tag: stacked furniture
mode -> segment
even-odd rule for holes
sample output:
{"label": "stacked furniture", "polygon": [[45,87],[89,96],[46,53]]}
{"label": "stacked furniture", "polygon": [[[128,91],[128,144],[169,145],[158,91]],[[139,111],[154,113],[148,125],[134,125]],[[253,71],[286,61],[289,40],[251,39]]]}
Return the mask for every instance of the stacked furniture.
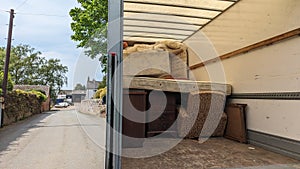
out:
{"label": "stacked furniture", "polygon": [[[227,119],[227,116],[223,113],[226,96],[231,94],[231,86],[226,84],[189,80],[187,47],[182,43],[171,41],[162,41],[151,45],[147,44],[136,44],[131,47],[127,47],[123,52],[123,79],[124,97],[126,97],[123,102],[123,136],[124,134],[123,143],[126,142],[125,147],[141,147],[143,144],[143,138],[159,136],[195,138],[200,136],[204,137],[212,135],[219,136],[223,135]],[[137,117],[139,122],[132,121],[131,117]],[[161,103],[163,98],[165,98],[165,104]],[[133,107],[127,106],[132,104]]]}
{"label": "stacked furniture", "polygon": [[[128,94],[130,98],[135,97],[137,93],[142,93],[138,99],[124,100],[124,109],[123,113],[127,116],[129,113],[131,117],[142,117],[138,115],[144,110],[143,117],[145,119],[145,123],[140,123],[132,126],[129,119],[123,119],[123,134],[128,136],[141,138],[142,137],[146,138],[163,134],[166,136],[192,138],[214,136],[223,136],[224,130],[226,125],[227,117],[223,112],[227,94],[230,95],[231,91],[231,85],[225,84],[186,80],[164,79],[140,77],[124,77],[123,80],[124,90],[130,92],[125,92],[124,96]],[[135,106],[138,111],[125,108],[129,103]],[[160,97],[166,97],[166,105],[162,104]],[[131,146],[142,146],[141,142]],[[157,117],[151,121],[152,117]],[[158,112],[161,115],[157,116]],[[148,99],[152,97],[155,99]]]}
{"label": "stacked furniture", "polygon": [[197,91],[189,94],[187,105],[187,107],[181,107],[179,111],[178,120],[178,134],[180,137],[191,138],[205,137],[216,136],[223,136],[226,125],[227,120],[227,116],[224,112],[224,105],[226,98],[225,94],[221,92],[215,91]]}

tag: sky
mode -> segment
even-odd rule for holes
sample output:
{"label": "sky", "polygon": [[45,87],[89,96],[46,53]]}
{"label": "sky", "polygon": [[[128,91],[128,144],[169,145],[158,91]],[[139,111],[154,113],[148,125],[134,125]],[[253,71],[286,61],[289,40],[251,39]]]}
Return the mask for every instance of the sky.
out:
{"label": "sky", "polygon": [[15,13],[13,32],[13,38],[12,45],[27,44],[34,48],[38,51],[42,52],[42,56],[46,57],[47,59],[54,58],[60,59],[62,64],[68,67],[69,70],[67,74],[68,80],[68,84],[63,87],[63,89],[73,89],[77,83],[86,84],[88,75],[91,79],[102,80],[101,68],[97,59],[93,60],[84,55],[83,49],[75,47],[79,43],[72,41],[70,37],[73,33],[70,27],[71,19],[68,14],[70,10],[76,6],[80,6],[76,0],[0,0],[0,47],[6,47],[6,41],[8,29],[9,15],[8,11],[14,8],[16,15]]}

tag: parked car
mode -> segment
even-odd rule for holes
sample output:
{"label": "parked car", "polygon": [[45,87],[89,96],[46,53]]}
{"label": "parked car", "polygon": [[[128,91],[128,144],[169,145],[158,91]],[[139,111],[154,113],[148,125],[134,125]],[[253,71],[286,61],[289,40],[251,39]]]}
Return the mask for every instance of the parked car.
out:
{"label": "parked car", "polygon": [[75,104],[71,101],[70,101],[66,100],[68,101],[64,101],[70,105],[68,106],[73,106]]}
{"label": "parked car", "polygon": [[66,102],[61,102],[57,104],[53,107],[60,108],[65,108],[69,106],[70,105]]}

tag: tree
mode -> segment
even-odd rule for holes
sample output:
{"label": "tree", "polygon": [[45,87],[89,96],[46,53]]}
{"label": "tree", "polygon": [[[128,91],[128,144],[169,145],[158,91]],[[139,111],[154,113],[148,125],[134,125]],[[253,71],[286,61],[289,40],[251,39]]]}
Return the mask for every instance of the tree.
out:
{"label": "tree", "polygon": [[86,90],[86,89],[85,85],[83,85],[79,83],[78,82],[74,88],[74,90]]}
{"label": "tree", "polygon": [[39,77],[35,83],[37,84],[50,86],[50,91],[51,89],[50,95],[51,93],[51,98],[55,98],[55,97],[60,90],[63,85],[66,84],[67,84],[67,78],[65,74],[68,72],[68,67],[61,64],[59,59],[48,59],[50,60],[45,60],[45,62],[41,66],[39,70],[40,77]]}
{"label": "tree", "polygon": [[[37,51],[33,48],[28,45],[21,45],[23,44],[17,46],[13,46],[11,52],[11,56],[9,68],[9,72],[11,76],[12,81],[16,84],[25,85],[46,85],[50,87],[51,93],[51,98],[55,98],[56,95],[59,91],[63,85],[67,83],[67,78],[65,74],[67,73],[68,69],[67,67],[62,65],[59,59],[51,59],[47,60],[46,58],[40,56],[41,52]],[[0,67],[1,65],[3,68],[4,62],[3,62],[5,55],[3,52],[6,48],[0,48]]]}
{"label": "tree", "polygon": [[[13,90],[13,85],[14,85],[12,80],[10,74],[8,74],[7,86],[7,90],[9,91]],[[0,71],[0,85],[2,85],[3,81],[4,75],[3,71]],[[2,88],[0,88],[0,93],[2,93]]]}
{"label": "tree", "polygon": [[19,45],[12,48],[10,60],[10,72],[12,76],[13,81],[17,84],[32,84],[39,75],[39,66],[43,64],[44,61],[45,63],[45,58],[42,58],[38,56],[41,55],[41,52],[37,51],[36,52],[34,48],[32,48],[28,45]]}
{"label": "tree", "polygon": [[108,17],[108,0],[77,0],[81,5],[81,7],[76,7],[70,10],[69,14],[73,21],[71,24],[71,28],[74,33],[71,37],[72,40],[79,42],[78,47],[82,47],[85,49],[85,53],[91,58],[95,58],[99,56],[99,60],[101,63],[103,72],[106,72],[107,68],[106,69],[107,55],[107,45],[106,40],[107,40],[106,36]]}
{"label": "tree", "polygon": [[98,88],[99,89],[107,87],[106,86],[106,76],[103,76],[102,81],[99,83]]}

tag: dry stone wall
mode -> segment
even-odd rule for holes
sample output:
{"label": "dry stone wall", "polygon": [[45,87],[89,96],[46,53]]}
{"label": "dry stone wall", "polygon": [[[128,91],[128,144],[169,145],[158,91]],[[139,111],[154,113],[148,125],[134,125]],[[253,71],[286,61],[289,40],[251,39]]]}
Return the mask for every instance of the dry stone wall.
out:
{"label": "dry stone wall", "polygon": [[106,107],[105,105],[102,105],[102,103],[100,99],[91,99],[89,100],[83,100],[82,99],[81,104],[76,105],[77,110],[82,113],[87,114],[94,115],[102,117],[105,117],[105,113]]}
{"label": "dry stone wall", "polygon": [[8,93],[5,101],[4,120],[3,118],[4,125],[8,125],[33,115],[36,114],[41,113],[41,104],[38,99],[35,95],[18,93],[14,91]]}

